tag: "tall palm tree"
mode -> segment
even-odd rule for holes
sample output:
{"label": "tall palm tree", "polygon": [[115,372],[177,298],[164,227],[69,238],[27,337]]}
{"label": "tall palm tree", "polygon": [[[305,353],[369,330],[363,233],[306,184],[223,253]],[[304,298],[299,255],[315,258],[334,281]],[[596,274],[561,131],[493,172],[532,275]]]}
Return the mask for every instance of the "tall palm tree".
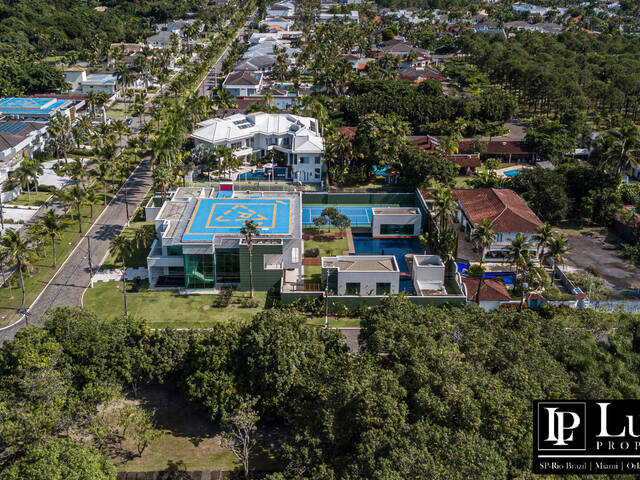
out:
{"label": "tall palm tree", "polygon": [[481,264],[474,264],[469,267],[468,271],[468,275],[472,278],[478,278],[478,286],[475,297],[475,301],[478,305],[480,302],[480,297],[484,279],[485,267]]}
{"label": "tall palm tree", "polygon": [[254,237],[261,235],[257,227],[253,221],[248,220],[241,229],[240,233],[243,235],[248,248],[249,256],[249,264],[250,286],[250,298],[253,299],[254,297],[253,274],[252,262],[253,258],[253,247]]}
{"label": "tall palm tree", "polygon": [[496,234],[493,229],[493,225],[489,219],[485,218],[480,224],[476,226],[471,237],[472,241],[477,245],[478,245],[481,251],[480,261],[481,265],[484,260],[484,254],[486,249],[494,242],[496,238]]}
{"label": "tall palm tree", "polygon": [[436,185],[432,194],[434,202],[434,206],[436,211],[436,217],[438,221],[440,229],[446,229],[449,219],[453,217],[458,207],[457,203],[453,198],[450,189],[440,185]]}
{"label": "tall palm tree", "polygon": [[124,315],[128,317],[128,310],[126,288],[127,290],[126,279],[126,272],[127,268],[126,263],[126,258],[132,255],[132,243],[125,235],[121,234],[110,241],[109,251],[110,255],[120,260],[122,264],[122,285],[124,304]]}
{"label": "tall palm tree", "polygon": [[27,190],[28,196],[28,201],[31,202],[31,185],[34,177],[37,178],[37,174],[35,172],[34,166],[25,160],[20,165],[13,173],[12,177],[19,183],[22,188]]}
{"label": "tall palm tree", "polygon": [[51,138],[54,142],[56,150],[56,159],[60,161],[60,151],[62,151],[65,159],[65,164],[69,161],[67,155],[68,151],[68,138],[72,128],[70,120],[67,115],[60,113],[56,113],[49,121],[47,130]]}
{"label": "tall palm tree", "polygon": [[520,232],[508,247],[508,256],[510,261],[516,269],[516,275],[526,269],[530,262],[530,245],[524,235]]}
{"label": "tall palm tree", "polygon": [[617,128],[613,129],[608,132],[602,142],[601,155],[605,165],[619,173],[633,166],[640,166],[640,129],[631,122],[627,122]]}
{"label": "tall palm tree", "polygon": [[536,255],[539,260],[544,250],[548,245],[549,241],[553,238],[554,234],[551,226],[548,222],[538,227],[537,226],[535,238],[537,243],[536,246]]}
{"label": "tall palm tree", "polygon": [[103,159],[98,161],[95,168],[92,171],[98,181],[102,184],[103,188],[103,205],[106,205],[107,201],[107,190],[112,174],[112,164],[107,161]]}
{"label": "tall palm tree", "polygon": [[18,282],[22,292],[22,301],[18,311],[20,313],[25,313],[26,297],[26,291],[24,283],[23,268],[30,266],[35,258],[35,252],[21,236],[19,233],[13,230],[8,230],[0,239],[0,252],[6,255],[8,262],[15,264],[15,268],[18,275]]}
{"label": "tall palm tree", "polygon": [[58,198],[64,203],[68,204],[72,204],[75,206],[79,230],[78,231],[80,234],[82,231],[82,223],[81,210],[82,206],[86,203],[86,191],[78,185],[76,184],[68,188],[63,190],[59,190],[57,193]]}
{"label": "tall palm tree", "polygon": [[543,260],[551,259],[553,263],[553,269],[554,271],[557,264],[564,265],[566,261],[565,256],[571,249],[565,236],[561,234],[557,234],[552,237],[547,244],[547,248],[542,257]]}
{"label": "tall palm tree", "polygon": [[174,173],[171,167],[165,162],[161,162],[155,169],[153,172],[153,176],[154,188],[160,190],[163,203],[167,196],[167,193],[175,177]]}
{"label": "tall palm tree", "polygon": [[53,209],[49,209],[45,214],[41,221],[42,233],[50,238],[52,244],[53,268],[57,268],[56,249],[56,239],[60,237],[64,230],[64,216],[57,214]]}
{"label": "tall palm tree", "polygon": [[93,216],[93,206],[101,202],[99,196],[94,188],[87,188],[86,191],[86,196],[85,203],[89,206],[90,210],[90,217],[92,220]]}
{"label": "tall palm tree", "polygon": [[137,246],[144,249],[149,249],[156,237],[155,225],[144,225],[136,230],[134,236],[134,240]]}

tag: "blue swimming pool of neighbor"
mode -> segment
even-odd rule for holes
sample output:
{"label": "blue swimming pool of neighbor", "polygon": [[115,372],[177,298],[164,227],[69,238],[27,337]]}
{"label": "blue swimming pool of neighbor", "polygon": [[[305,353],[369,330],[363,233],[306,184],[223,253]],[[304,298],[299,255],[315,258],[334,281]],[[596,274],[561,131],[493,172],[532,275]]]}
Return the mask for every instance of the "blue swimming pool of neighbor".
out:
{"label": "blue swimming pool of neighbor", "polygon": [[[515,272],[485,272],[482,278],[501,278],[506,285],[513,285],[515,281]],[[467,271],[469,268],[469,264],[463,263],[457,263],[457,271],[463,276],[467,276]]]}
{"label": "blue swimming pool of neighbor", "polygon": [[521,170],[517,169],[513,169],[511,170],[507,170],[503,172],[505,176],[512,177],[513,177],[519,174]]}

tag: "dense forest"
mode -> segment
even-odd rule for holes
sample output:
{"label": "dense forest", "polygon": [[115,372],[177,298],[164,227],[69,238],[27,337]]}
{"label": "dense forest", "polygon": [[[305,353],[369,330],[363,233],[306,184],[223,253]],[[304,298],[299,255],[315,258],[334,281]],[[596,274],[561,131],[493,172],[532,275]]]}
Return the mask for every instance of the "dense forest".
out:
{"label": "dense forest", "polygon": [[[207,331],[149,330],[140,319],[119,318],[107,322],[80,308],[59,308],[51,312],[43,327],[33,326],[24,329],[0,350],[0,457],[4,469],[0,479],[34,479],[52,463],[70,459],[92,478],[115,479],[114,470],[103,459],[104,447],[96,438],[103,408],[122,389],[132,397],[142,385],[159,383],[178,388],[193,405],[205,409],[215,421],[226,419],[248,402],[260,419],[257,430],[280,424],[287,433],[277,457],[282,473],[270,478],[398,479],[403,478],[524,478],[531,467],[531,400],[541,398],[639,398],[639,316],[549,308],[539,313],[500,309],[487,314],[474,306],[467,309],[419,307],[399,297],[387,299],[382,306],[370,309],[362,321],[362,353],[349,353],[338,332],[306,326],[299,313],[286,309],[269,309],[245,323],[222,323]],[[80,435],[77,430],[95,433]]]}
{"label": "dense forest", "polygon": [[[51,64],[64,60],[69,64],[81,60],[94,61],[104,59],[112,42],[137,42],[153,32],[155,24],[178,18],[189,12],[198,13],[204,4],[197,0],[156,0],[141,2],[112,0],[99,3],[92,0],[85,2],[78,0],[36,0],[24,1],[0,0],[0,92],[4,95],[15,95],[32,92],[49,92],[59,90],[64,87],[64,79],[59,69]],[[94,9],[98,6],[107,7],[104,11]]]}

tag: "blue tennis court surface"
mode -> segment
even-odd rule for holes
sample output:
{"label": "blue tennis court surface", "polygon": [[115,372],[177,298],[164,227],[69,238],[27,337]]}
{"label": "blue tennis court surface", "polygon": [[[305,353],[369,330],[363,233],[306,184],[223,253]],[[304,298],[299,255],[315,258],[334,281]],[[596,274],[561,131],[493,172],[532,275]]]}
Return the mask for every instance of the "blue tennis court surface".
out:
{"label": "blue tennis court surface", "polygon": [[[380,206],[332,206],[335,208],[342,214],[347,216],[351,221],[351,226],[371,226],[372,212],[372,208],[377,208]],[[320,216],[323,210],[333,205],[327,205],[323,206],[302,206],[302,222],[303,226],[313,226],[313,219]]]}
{"label": "blue tennis court surface", "polygon": [[261,234],[274,235],[287,235],[291,233],[291,199],[248,199],[216,198],[214,199],[200,199],[192,215],[183,237],[187,241],[211,241],[214,235],[240,235],[240,231],[246,221],[252,220],[259,229]]}

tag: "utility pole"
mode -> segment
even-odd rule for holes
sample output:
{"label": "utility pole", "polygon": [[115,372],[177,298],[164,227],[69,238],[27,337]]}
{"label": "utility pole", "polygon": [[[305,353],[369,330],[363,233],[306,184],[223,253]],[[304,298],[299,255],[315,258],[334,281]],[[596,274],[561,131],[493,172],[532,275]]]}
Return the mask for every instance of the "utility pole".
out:
{"label": "utility pole", "polygon": [[520,311],[522,311],[524,306],[525,300],[525,292],[528,287],[528,283],[526,282],[524,282],[522,283],[521,294]]}
{"label": "utility pole", "polygon": [[125,204],[126,212],[126,219],[127,217],[126,225],[128,228],[130,221],[128,203],[127,188],[126,183],[126,179],[123,185],[124,193]]}
{"label": "utility pole", "polygon": [[328,279],[326,279],[325,289],[324,293],[325,301],[325,310],[324,329],[328,328],[328,295],[329,291],[328,284]]}
{"label": "utility pole", "polygon": [[90,288],[93,288],[93,268],[92,264],[91,251],[90,236],[86,234],[87,244],[88,256],[88,260],[90,279]]}

